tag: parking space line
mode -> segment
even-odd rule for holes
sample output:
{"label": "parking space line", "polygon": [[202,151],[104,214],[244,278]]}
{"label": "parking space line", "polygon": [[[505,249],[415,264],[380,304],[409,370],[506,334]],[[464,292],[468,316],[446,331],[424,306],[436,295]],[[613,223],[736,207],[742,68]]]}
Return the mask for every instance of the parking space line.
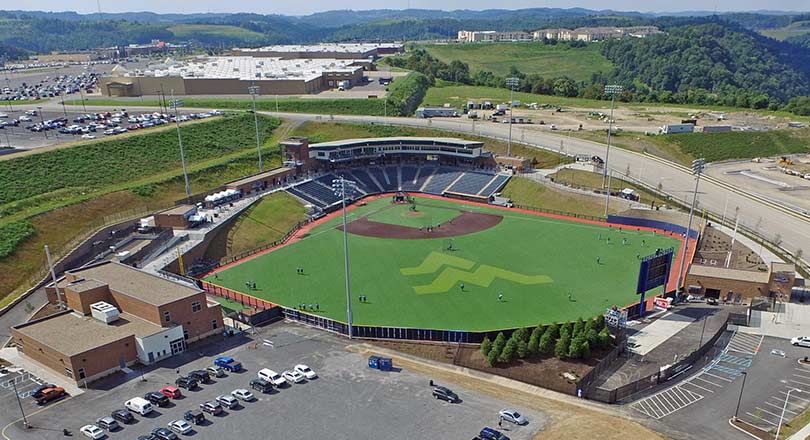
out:
{"label": "parking space line", "polygon": [[789,379],[790,382],[798,383],[799,384],[806,387],[810,387],[810,384],[809,384],[805,382],[800,381],[792,379]]}
{"label": "parking space line", "polygon": [[[794,394],[790,397],[796,399],[801,400],[807,403],[810,403],[810,400],[806,399],[802,397],[796,396],[796,394]],[[787,394],[785,391],[779,391],[780,394],[788,395]],[[783,398],[782,400],[784,400]]]}
{"label": "parking space line", "polygon": [[768,420],[756,415],[749,412],[746,412],[746,414],[752,417],[752,418],[760,420],[774,427],[778,426],[774,423]]}
{"label": "parking space line", "polygon": [[[778,405],[773,404],[767,401],[766,401],[762,403],[764,403],[773,407],[780,411],[784,408],[783,407]],[[798,413],[791,410],[785,408],[785,411],[791,413],[795,415],[798,414]]]}
{"label": "parking space line", "polygon": [[716,387],[720,388],[724,387],[720,384],[718,384],[712,381],[705,379],[701,377],[695,377],[696,380],[701,380],[699,381],[705,382]]}
{"label": "parking space line", "polygon": [[766,413],[779,419],[781,415],[775,414],[765,409],[758,406],[757,405],[756,409]]}
{"label": "parking space line", "polygon": [[794,373],[791,375],[805,379],[810,380],[810,376],[801,375],[801,374]]}
{"label": "parking space line", "polygon": [[703,374],[717,378],[727,382],[732,382],[732,380],[727,378],[715,375],[707,371],[703,373],[701,374]]}
{"label": "parking space line", "polygon": [[690,381],[683,384],[682,386],[689,385],[693,386],[702,390],[710,393],[714,393],[714,391],[704,387],[698,385],[693,382]]}

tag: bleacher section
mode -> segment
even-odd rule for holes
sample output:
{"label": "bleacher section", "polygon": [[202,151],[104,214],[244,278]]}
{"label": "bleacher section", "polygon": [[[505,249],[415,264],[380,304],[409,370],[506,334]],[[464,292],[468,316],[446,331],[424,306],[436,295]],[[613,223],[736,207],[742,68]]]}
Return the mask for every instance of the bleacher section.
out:
{"label": "bleacher section", "polygon": [[384,173],[388,176],[390,184],[389,185],[390,191],[397,191],[400,189],[399,176],[399,167],[389,167],[384,167]]}
{"label": "bleacher section", "polygon": [[415,189],[414,190],[418,191],[422,188],[429,177],[433,175],[436,171],[437,167],[432,166],[420,167],[417,177],[416,184],[414,185]]}
{"label": "bleacher section", "polygon": [[324,208],[340,201],[340,200],[333,192],[331,188],[331,180],[335,177],[331,173],[318,179],[319,181],[328,179],[330,187],[327,187],[322,184],[315,181],[308,181],[291,188],[297,190],[297,192],[290,191],[294,194],[299,196],[321,208]]}
{"label": "bleacher section", "polygon": [[414,183],[417,174],[418,168],[410,166],[401,166],[402,184],[402,191],[413,191],[418,189]]}
{"label": "bleacher section", "polygon": [[511,176],[507,174],[499,174],[484,188],[477,194],[488,197],[501,189]]}
{"label": "bleacher section", "polygon": [[433,176],[422,189],[423,192],[431,194],[442,195],[446,188],[464,172],[452,168],[440,167]]}
{"label": "bleacher section", "polygon": [[465,172],[447,191],[472,195],[478,194],[493,178],[495,174],[480,172]]}
{"label": "bleacher section", "polygon": [[365,170],[358,169],[354,169],[349,173],[348,178],[355,181],[368,194],[375,194],[381,192],[381,188],[379,188],[369,176]]}

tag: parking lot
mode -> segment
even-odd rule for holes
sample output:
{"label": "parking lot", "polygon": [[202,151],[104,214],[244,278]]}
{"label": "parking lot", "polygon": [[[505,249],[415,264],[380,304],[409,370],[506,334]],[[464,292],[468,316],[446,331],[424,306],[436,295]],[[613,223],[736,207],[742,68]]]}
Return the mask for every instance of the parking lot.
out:
{"label": "parking lot", "polygon": [[[293,324],[281,323],[262,329],[256,344],[251,339],[225,350],[217,350],[215,346],[206,346],[202,358],[196,351],[185,354],[196,359],[179,367],[181,374],[210,365],[215,356],[230,355],[242,362],[247,371],[229,374],[193,391],[182,390],[186,396],[144,417],[136,415],[136,422],[110,434],[109,438],[133,439],[182,416],[186,410],[197,409],[199,404],[238,388],[246,388],[260,368],[269,368],[280,372],[300,363],[308,364],[320,377],[301,384],[293,384],[266,394],[255,393],[258,399],[214,417],[207,415],[208,423],[195,427],[190,437],[224,438],[235,435],[246,438],[332,438],[336,439],[379,438],[415,438],[472,439],[485,424],[497,428],[499,410],[510,404],[448,383],[441,383],[457,393],[462,402],[453,404],[434,399],[429,384],[430,378],[405,370],[385,372],[367,368],[367,358],[346,350],[347,341],[321,331]],[[68,429],[79,436],[79,428],[121,407],[126,400],[174,383],[177,368],[169,359],[168,364],[146,372],[144,383],[136,373],[129,381],[110,389],[90,389],[80,396],[65,400],[29,417],[32,428],[23,433],[21,422],[7,427],[4,433],[8,438],[63,438],[62,429]],[[526,426],[510,426],[504,430],[511,439],[532,439],[549,421],[542,413],[515,408],[529,418]],[[18,413],[4,411],[1,417],[8,423],[16,418]],[[38,407],[25,401],[25,411],[35,411]],[[272,342],[272,346],[262,344],[264,340]]]}

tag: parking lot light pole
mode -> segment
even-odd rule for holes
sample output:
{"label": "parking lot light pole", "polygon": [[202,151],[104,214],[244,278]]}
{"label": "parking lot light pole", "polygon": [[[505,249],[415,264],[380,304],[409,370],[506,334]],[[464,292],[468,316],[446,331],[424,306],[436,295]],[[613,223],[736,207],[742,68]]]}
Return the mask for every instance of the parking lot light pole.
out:
{"label": "parking lot light pole", "polygon": [[22,414],[24,428],[30,428],[30,426],[25,413],[24,410],[16,385],[16,379],[12,379],[14,380],[11,380],[15,396],[17,400],[20,410]]}
{"label": "parking lot light pole", "polygon": [[263,165],[261,149],[259,132],[258,119],[256,108],[256,97],[260,91],[260,87],[253,85],[248,87],[248,91],[252,98],[253,111],[254,115],[254,121],[259,163],[259,173],[263,172]]}
{"label": "parking lot light pole", "polygon": [[62,103],[64,117],[67,119],[67,115],[65,101],[66,94],[65,93],[63,89],[62,94],[61,105]]}
{"label": "parking lot light pole", "polygon": [[42,112],[42,108],[41,106],[37,106],[38,113],[40,117],[41,123],[42,131],[46,139],[48,138],[47,131],[44,126],[44,118]]}
{"label": "parking lot light pole", "polygon": [[778,440],[781,428],[783,422],[784,416],[791,392],[796,392],[801,393],[802,390],[797,388],[792,388],[787,392],[784,405],[780,417],[779,422],[777,426],[777,430],[775,435],[774,440]]}
{"label": "parking lot light pole", "polygon": [[[698,190],[698,187],[701,175],[705,168],[705,159],[701,158],[692,161],[692,174],[696,175],[694,193],[689,215],[688,224],[684,244],[684,251],[681,256],[681,261],[679,266],[678,279],[678,287],[682,287],[682,279],[684,275],[684,270],[686,261],[686,257],[691,228]],[[676,290],[676,295],[678,294]]]}
{"label": "parking lot light pole", "polygon": [[340,197],[342,205],[343,234],[344,242],[344,262],[346,286],[347,310],[348,337],[352,340],[353,334],[352,314],[351,303],[350,278],[349,265],[348,240],[346,206],[346,200],[350,193],[354,193],[356,189],[356,183],[340,177],[339,179],[334,179],[332,185],[335,195]]}
{"label": "parking lot light pole", "polygon": [[745,371],[741,371],[742,376],[743,374],[743,379],[737,404],[734,416],[734,421],[738,421],[738,415],[740,406],[745,384],[745,381],[747,376],[747,372]]}
{"label": "parking lot light pole", "polygon": [[190,205],[191,194],[187,171],[185,160],[180,127],[178,108],[183,106],[183,99],[174,99],[173,88],[171,91],[171,99],[170,103],[174,111],[181,159],[182,168],[184,177],[187,201]]}
{"label": "parking lot light pole", "polygon": [[604,167],[603,172],[602,187],[604,188],[606,183],[609,155],[611,143],[612,127],[614,111],[615,95],[623,91],[623,87],[619,85],[606,85],[604,88],[604,93],[611,96],[611,107],[609,119],[609,126],[607,136],[607,146]]}
{"label": "parking lot light pole", "polygon": [[[9,107],[9,111],[12,112],[13,112],[13,108],[12,101],[10,98],[7,102]],[[7,84],[7,86],[11,91],[11,83],[9,78],[7,77],[6,76],[5,80]]]}
{"label": "parking lot light pole", "polygon": [[509,131],[507,149],[507,157],[511,157],[512,128],[512,112],[514,100],[513,97],[514,89],[519,86],[520,79],[515,77],[511,77],[506,79],[506,84],[510,89],[510,100],[509,107],[510,111],[509,122]]}

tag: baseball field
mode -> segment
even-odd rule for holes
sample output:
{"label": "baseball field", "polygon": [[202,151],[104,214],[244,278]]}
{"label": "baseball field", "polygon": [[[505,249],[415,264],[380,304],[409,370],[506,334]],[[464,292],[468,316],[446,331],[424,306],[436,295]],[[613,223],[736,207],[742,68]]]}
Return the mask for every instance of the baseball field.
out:
{"label": "baseball field", "polygon": [[[679,247],[680,241],[667,235],[568,219],[417,196],[413,203],[393,204],[389,196],[355,207],[348,213],[351,295],[354,323],[360,325],[483,331],[558,322],[597,315],[612,305],[625,306],[639,300],[635,292],[640,257],[654,253],[657,248]],[[280,248],[225,267],[207,277],[205,281],[289,307],[305,306],[311,313],[346,322],[346,301],[342,221],[339,214],[315,226],[301,239]]]}

